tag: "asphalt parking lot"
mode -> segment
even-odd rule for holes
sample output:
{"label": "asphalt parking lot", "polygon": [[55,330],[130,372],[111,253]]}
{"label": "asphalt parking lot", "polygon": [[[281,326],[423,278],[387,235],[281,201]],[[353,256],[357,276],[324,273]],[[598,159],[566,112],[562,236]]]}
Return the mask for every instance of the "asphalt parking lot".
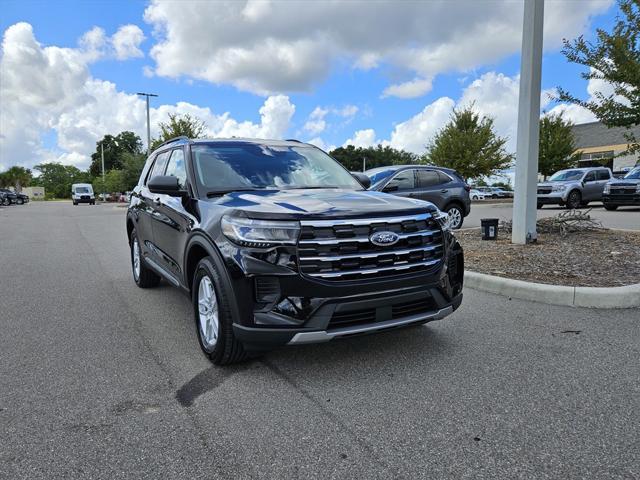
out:
{"label": "asphalt parking lot", "polygon": [[[609,211],[605,210],[601,203],[594,202],[587,207],[580,210],[585,211],[591,209],[590,215],[595,219],[601,221],[605,227],[610,228],[640,230],[640,207],[621,207],[615,211]],[[497,218],[501,220],[511,220],[513,203],[491,203],[473,202],[470,215],[464,221],[463,228],[479,227],[481,218]],[[555,206],[545,206],[537,212],[538,218],[553,216],[567,210],[566,208]]]}
{"label": "asphalt parking lot", "polygon": [[107,205],[74,207],[69,203],[33,203],[24,207],[0,208],[0,478],[442,478],[640,478],[640,310],[597,310],[573,309],[515,300],[467,289],[462,307],[446,320],[419,327],[318,345],[282,349],[255,361],[230,368],[213,367],[199,351],[188,298],[164,283],[155,290],[138,290],[131,278],[123,209]]}

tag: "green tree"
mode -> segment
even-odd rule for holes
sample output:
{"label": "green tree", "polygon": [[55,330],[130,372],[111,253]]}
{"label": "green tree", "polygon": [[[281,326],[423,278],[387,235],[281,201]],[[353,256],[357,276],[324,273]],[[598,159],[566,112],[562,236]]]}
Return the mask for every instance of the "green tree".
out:
{"label": "green tree", "polygon": [[575,140],[572,129],[573,124],[569,121],[564,119],[562,113],[555,115],[550,115],[542,117],[539,124],[539,154],[538,167],[539,173],[543,175],[545,179],[557,171],[573,166],[577,160]]}
{"label": "green tree", "polygon": [[19,192],[24,187],[28,186],[32,180],[32,174],[30,170],[20,166],[13,166],[6,171],[0,174],[0,187],[14,187]]}
{"label": "green tree", "polygon": [[419,162],[419,157],[413,153],[402,150],[395,149],[388,146],[377,145],[376,147],[354,147],[352,144],[345,147],[340,147],[329,152],[330,155],[341,163],[346,168],[351,171],[361,171],[366,159],[366,168],[369,169],[383,166],[394,165],[413,164]]}
{"label": "green tree", "polygon": [[104,147],[104,166],[106,171],[123,168],[122,156],[127,153],[138,154],[142,152],[142,142],[139,136],[132,132],[128,131],[124,131],[116,136],[106,135],[101,140],[96,143],[96,150],[91,156],[92,161],[89,170],[90,174],[95,177],[102,174],[102,147]]}
{"label": "green tree", "polygon": [[[609,127],[624,127],[628,129],[640,124],[640,0],[617,0],[622,14],[618,17],[611,34],[602,29],[596,29],[596,42],[587,42],[582,35],[572,41],[564,40],[563,54],[571,62],[588,67],[588,71],[581,74],[584,79],[604,80],[612,87],[613,93],[606,95],[597,91],[590,100],[582,100],[562,88],[558,88],[558,100],[582,106],[590,111],[604,124]],[[635,137],[629,129],[626,136],[630,144],[630,151],[640,151],[639,139]]]}
{"label": "green tree", "polygon": [[483,116],[474,111],[473,105],[460,110],[454,109],[449,122],[437,133],[432,141],[428,146],[424,159],[428,164],[455,169],[463,178],[468,179],[494,175],[494,174],[510,165],[514,157],[505,151],[506,138],[499,137],[494,130],[494,121],[491,117]]}
{"label": "green tree", "polygon": [[183,136],[190,138],[200,138],[205,134],[207,127],[205,122],[197,117],[186,114],[181,115],[176,113],[168,113],[169,118],[168,122],[159,122],[160,135],[158,139],[153,139],[151,143],[151,150],[155,149],[161,144],[166,141],[176,137]]}
{"label": "green tree", "polygon": [[137,184],[141,173],[146,161],[146,158],[144,154],[134,153],[125,153],[122,157],[122,171],[124,191],[131,191]]}
{"label": "green tree", "polygon": [[43,163],[35,166],[34,170],[39,172],[39,176],[33,179],[32,185],[37,186],[41,186],[45,188],[45,192],[48,198],[69,198],[71,195],[71,185],[75,183],[90,183],[90,177],[88,172],[83,172],[76,167],[50,162],[52,163]]}

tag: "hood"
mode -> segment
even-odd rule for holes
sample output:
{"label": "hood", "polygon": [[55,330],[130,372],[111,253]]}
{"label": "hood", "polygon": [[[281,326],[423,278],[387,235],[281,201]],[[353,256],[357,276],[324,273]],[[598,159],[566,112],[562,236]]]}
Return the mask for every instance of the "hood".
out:
{"label": "hood", "polygon": [[375,191],[358,191],[338,189],[303,189],[298,190],[235,192],[206,202],[230,208],[236,209],[256,218],[299,218],[364,217],[370,217],[376,215],[412,214],[438,209],[432,203],[414,199],[409,199]]}
{"label": "hood", "polygon": [[639,185],[640,183],[640,179],[632,179],[616,178],[618,179],[613,179],[608,182],[607,183],[611,186],[632,186]]}

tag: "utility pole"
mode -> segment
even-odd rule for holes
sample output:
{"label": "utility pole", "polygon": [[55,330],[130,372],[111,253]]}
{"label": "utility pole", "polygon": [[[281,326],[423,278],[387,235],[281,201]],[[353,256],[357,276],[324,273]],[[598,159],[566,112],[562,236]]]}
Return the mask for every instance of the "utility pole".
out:
{"label": "utility pole", "polygon": [[363,170],[361,171],[365,172],[366,170],[366,157],[363,157]]}
{"label": "utility pole", "polygon": [[147,128],[147,154],[149,154],[151,146],[150,125],[150,116],[149,97],[158,97],[158,95],[149,93],[144,93],[138,92],[137,95],[146,97],[146,106]]}
{"label": "utility pole", "polygon": [[103,189],[104,187],[105,175],[105,171],[104,152],[104,139],[101,143],[101,161],[102,173]]}
{"label": "utility pole", "polygon": [[524,5],[523,36],[522,44],[518,117],[515,186],[513,212],[512,242],[518,244],[532,243],[537,240],[536,222],[537,216],[537,185],[539,138],[539,130],[543,33],[544,0],[525,0]]}

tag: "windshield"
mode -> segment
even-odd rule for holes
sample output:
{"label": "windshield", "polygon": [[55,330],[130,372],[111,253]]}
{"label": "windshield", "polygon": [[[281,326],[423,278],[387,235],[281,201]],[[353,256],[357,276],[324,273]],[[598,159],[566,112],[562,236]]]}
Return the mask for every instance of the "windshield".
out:
{"label": "windshield", "polygon": [[640,179],[640,167],[637,167],[633,169],[622,178],[629,179]]}
{"label": "windshield", "polygon": [[82,194],[86,193],[90,193],[90,191],[88,187],[76,187],[75,190],[76,193]]}
{"label": "windshield", "polygon": [[550,177],[549,181],[553,182],[556,181],[572,181],[581,179],[585,172],[582,170],[561,170]]}
{"label": "windshield", "polygon": [[378,183],[387,178],[397,171],[396,169],[381,169],[383,170],[375,169],[371,169],[373,170],[368,170],[364,172],[371,180],[371,185],[374,185]]}
{"label": "windshield", "polygon": [[362,186],[338,163],[319,149],[307,146],[273,146],[248,143],[221,143],[205,145],[196,145],[192,147],[194,166],[198,183],[208,192],[254,189],[276,189],[281,190],[311,188],[340,188],[356,190],[362,190]]}

